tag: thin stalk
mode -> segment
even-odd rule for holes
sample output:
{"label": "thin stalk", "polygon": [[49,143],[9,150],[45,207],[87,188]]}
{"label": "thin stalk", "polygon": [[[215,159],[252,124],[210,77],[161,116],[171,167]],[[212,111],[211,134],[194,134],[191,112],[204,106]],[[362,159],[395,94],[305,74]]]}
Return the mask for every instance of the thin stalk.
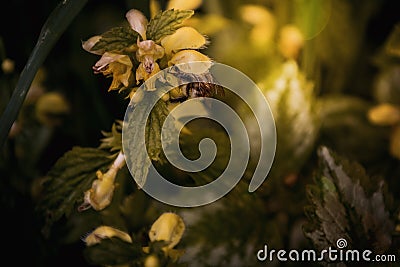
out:
{"label": "thin stalk", "polygon": [[16,119],[38,69],[42,64],[57,41],[68,26],[89,0],[62,0],[52,12],[43,26],[37,42],[24,68],[21,73],[15,89],[5,110],[0,119],[0,148],[4,145],[11,127],[13,123]]}

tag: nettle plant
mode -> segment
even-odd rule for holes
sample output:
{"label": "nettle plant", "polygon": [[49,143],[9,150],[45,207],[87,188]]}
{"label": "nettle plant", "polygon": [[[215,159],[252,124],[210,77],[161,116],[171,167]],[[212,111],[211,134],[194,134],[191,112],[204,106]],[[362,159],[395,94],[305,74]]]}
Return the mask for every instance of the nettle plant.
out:
{"label": "nettle plant", "polygon": [[[62,156],[49,172],[43,185],[43,195],[38,206],[41,213],[45,215],[46,221],[43,230],[45,234],[50,235],[52,226],[61,219],[74,220],[69,218],[83,217],[86,222],[73,225],[81,235],[86,247],[84,254],[89,263],[99,265],[181,266],[178,261],[184,250],[175,249],[184,233],[185,225],[182,218],[176,213],[159,207],[160,203],[156,203],[137,186],[127,168],[122,143],[122,133],[123,121],[116,119],[109,132],[103,132],[104,138],[99,141],[100,145],[96,148],[86,147],[75,147]],[[183,22],[194,14],[192,10],[171,10],[161,11],[149,20],[137,9],[127,11],[125,24],[113,28],[82,43],[83,50],[102,56],[93,67],[94,72],[113,79],[108,91],[118,91],[121,95],[137,105],[143,100],[143,93],[137,90],[142,84],[159,71],[178,64],[199,61],[211,62],[210,58],[198,51],[207,45],[207,38],[191,27],[184,26]],[[163,157],[160,136],[161,127],[170,109],[170,105],[197,96],[212,96],[215,92],[215,88],[209,84],[198,82],[177,87],[162,96],[153,109],[149,117],[137,117],[132,124],[146,124],[147,140],[146,144],[149,156],[153,162],[161,165],[166,161]],[[147,170],[139,154],[131,169],[141,179],[146,179]]]}

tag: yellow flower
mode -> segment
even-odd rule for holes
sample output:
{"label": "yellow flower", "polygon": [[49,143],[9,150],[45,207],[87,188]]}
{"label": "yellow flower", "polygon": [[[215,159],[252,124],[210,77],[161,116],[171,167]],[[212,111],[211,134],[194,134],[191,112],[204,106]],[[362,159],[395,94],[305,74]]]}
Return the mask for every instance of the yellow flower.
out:
{"label": "yellow flower", "polygon": [[152,40],[147,40],[139,42],[139,38],[137,43],[138,49],[136,53],[136,59],[140,62],[139,66],[136,71],[136,78],[137,84],[142,80],[146,80],[152,76],[160,70],[158,63],[156,61],[164,56],[164,48],[158,45]]}
{"label": "yellow flower", "polygon": [[169,0],[167,5],[167,9],[171,9],[188,10],[192,10],[196,9],[200,7],[202,3],[202,0]]}
{"label": "yellow flower", "polygon": [[185,225],[182,218],[178,215],[174,213],[170,212],[166,212],[161,215],[153,224],[150,229],[149,234],[150,241],[165,241],[169,244],[165,247],[171,249],[178,244],[183,234],[185,229]]}
{"label": "yellow flower", "polygon": [[124,154],[120,152],[112,165],[108,171],[104,174],[100,171],[96,171],[97,178],[92,184],[91,188],[85,192],[84,197],[84,202],[79,206],[78,210],[81,211],[88,209],[91,207],[98,211],[103,209],[107,207],[111,203],[115,187],[114,181],[119,170],[124,166],[125,162]]}
{"label": "yellow flower", "polygon": [[[185,229],[185,225],[182,218],[178,215],[172,212],[165,212],[153,223],[149,232],[149,237],[151,242],[160,241],[164,241],[167,243],[162,249],[167,257],[171,258],[175,262],[183,255],[184,251],[182,250],[173,249],[179,242],[183,234]],[[150,247],[143,247],[143,251],[146,253],[150,253]],[[155,262],[153,258],[150,262]],[[150,258],[153,255],[149,255]],[[153,265],[148,264],[152,267]]]}
{"label": "yellow flower", "polygon": [[252,28],[250,32],[250,39],[252,43],[261,47],[268,45],[268,43],[272,41],[275,34],[276,26],[276,20],[272,12],[263,6],[251,4],[247,4],[240,7],[240,13],[242,20],[252,25]]}
{"label": "yellow flower", "polygon": [[278,46],[281,53],[286,59],[296,59],[300,53],[301,50],[304,44],[304,37],[300,30],[295,26],[293,25],[284,25],[286,26],[282,27],[279,33],[279,37]]}
{"label": "yellow flower", "polygon": [[197,49],[202,49],[208,44],[208,40],[201,34],[195,29],[191,27],[182,27],[177,30],[174,34],[167,36],[161,40],[161,44],[164,48],[167,55],[168,61],[168,65],[170,66],[182,63],[187,63],[197,61],[202,61],[211,62],[211,59],[205,55],[197,51]]}
{"label": "yellow flower", "polygon": [[108,238],[117,237],[122,240],[129,243],[132,243],[132,240],[130,236],[126,233],[122,231],[112,227],[108,226],[100,226],[95,229],[95,230],[85,237],[83,241],[85,242],[87,246],[91,246],[97,244],[101,242],[101,240]]}
{"label": "yellow flower", "polygon": [[397,107],[393,105],[386,103],[385,103],[374,107],[368,111],[368,117],[371,122],[376,125],[385,126],[389,126],[397,124],[395,123],[400,123],[400,107]]}
{"label": "yellow flower", "polygon": [[129,57],[130,56],[106,52],[96,64],[93,68],[96,73],[102,73],[106,76],[112,76],[113,80],[108,91],[121,89],[122,86],[126,87],[126,88],[130,86],[132,82],[133,76],[132,69],[133,65]]}

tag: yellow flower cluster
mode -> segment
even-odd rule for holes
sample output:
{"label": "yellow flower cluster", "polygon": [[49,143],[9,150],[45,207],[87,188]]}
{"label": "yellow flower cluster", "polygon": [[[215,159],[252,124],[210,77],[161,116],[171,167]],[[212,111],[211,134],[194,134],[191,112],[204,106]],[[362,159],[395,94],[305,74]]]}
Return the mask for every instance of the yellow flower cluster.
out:
{"label": "yellow flower cluster", "polygon": [[[151,242],[160,241],[165,241],[166,245],[162,248],[165,255],[175,261],[179,258],[182,252],[174,249],[173,248],[178,244],[182,237],[185,230],[185,225],[183,219],[178,214],[171,212],[165,212],[159,216],[159,217],[152,225],[148,234]],[[128,243],[132,243],[133,242],[129,234],[113,227],[107,226],[99,226],[83,239],[87,246],[92,246],[98,244],[104,239],[116,237]],[[143,247],[143,251],[148,254],[144,261],[146,266],[158,266],[159,261],[157,256],[153,254],[150,254],[149,247]]]}
{"label": "yellow flower cluster", "polygon": [[[143,81],[147,80],[161,69],[178,64],[199,61],[211,61],[209,57],[197,51],[207,45],[207,39],[194,28],[186,26],[180,28],[172,34],[164,37],[157,43],[153,40],[148,39],[147,33],[148,19],[138,10],[132,9],[127,12],[125,16],[132,30],[138,33],[138,37],[136,41],[136,45],[118,52],[108,52],[93,49],[100,40],[102,36],[94,36],[83,42],[82,47],[87,51],[91,53],[101,55],[100,59],[93,67],[95,73],[101,73],[106,76],[112,76],[113,80],[108,90],[120,90],[121,87],[126,88],[135,87],[134,83],[136,80],[136,85]],[[139,63],[136,69],[133,63],[135,61]],[[162,58],[163,66],[160,67],[160,62]]]}

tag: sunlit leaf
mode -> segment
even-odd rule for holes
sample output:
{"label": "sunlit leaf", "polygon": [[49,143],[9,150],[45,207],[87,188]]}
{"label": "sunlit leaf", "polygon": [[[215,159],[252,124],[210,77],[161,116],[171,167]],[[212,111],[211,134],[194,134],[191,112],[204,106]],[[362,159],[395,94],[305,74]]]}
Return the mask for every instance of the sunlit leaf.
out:
{"label": "sunlit leaf", "polygon": [[166,36],[174,33],[178,28],[182,26],[182,22],[187,19],[191,17],[195,12],[191,10],[177,10],[171,9],[159,13],[150,21],[147,30],[147,38],[152,40],[158,43],[162,38]]}

